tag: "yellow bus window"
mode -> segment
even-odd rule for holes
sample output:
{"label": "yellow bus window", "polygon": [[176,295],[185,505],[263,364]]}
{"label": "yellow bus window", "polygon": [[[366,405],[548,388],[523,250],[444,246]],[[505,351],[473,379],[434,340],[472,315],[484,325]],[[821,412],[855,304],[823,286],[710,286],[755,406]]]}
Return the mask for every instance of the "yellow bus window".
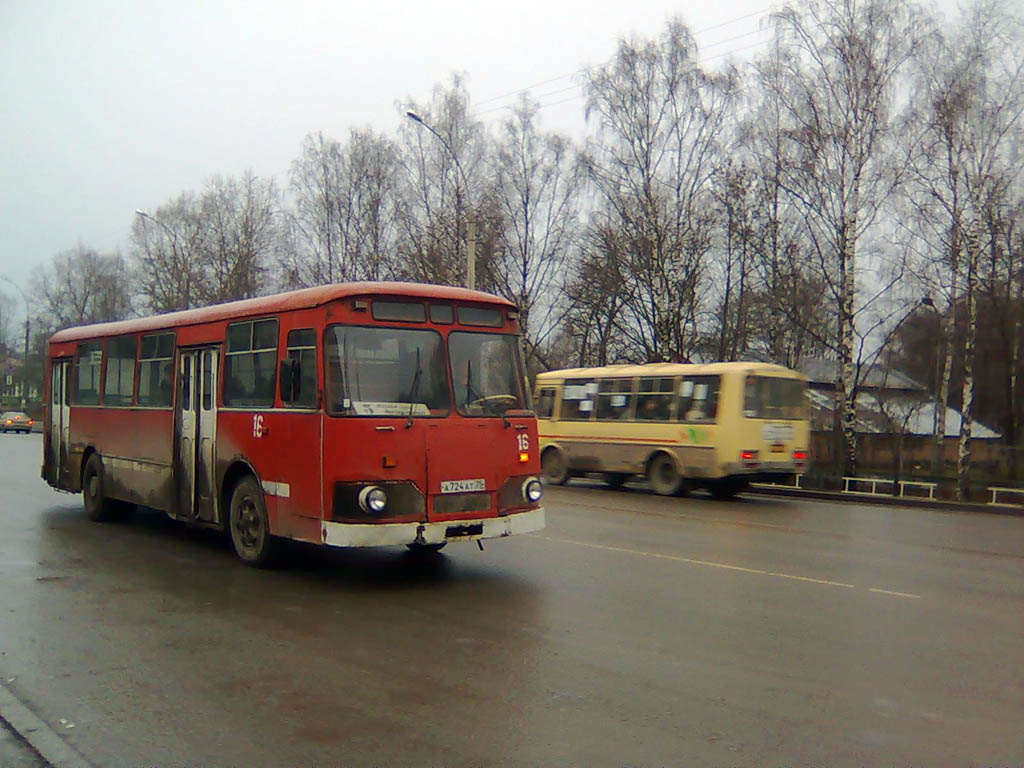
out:
{"label": "yellow bus window", "polygon": [[569,420],[589,420],[594,410],[594,401],[597,391],[597,383],[592,379],[570,379],[565,382],[563,389],[561,409],[559,418]]}
{"label": "yellow bus window", "polygon": [[630,418],[633,398],[632,391],[632,379],[606,379],[600,383],[599,388],[596,409],[596,419],[601,420],[624,420]]}
{"label": "yellow bus window", "polygon": [[636,409],[636,419],[642,421],[665,421],[670,420],[674,379],[670,377],[661,377],[659,378],[642,378],[638,380]]}
{"label": "yellow bus window", "polygon": [[701,375],[703,376],[684,376],[679,385],[677,404],[677,420],[685,422],[701,422],[714,421],[717,413],[718,394],[720,386],[720,376]]}

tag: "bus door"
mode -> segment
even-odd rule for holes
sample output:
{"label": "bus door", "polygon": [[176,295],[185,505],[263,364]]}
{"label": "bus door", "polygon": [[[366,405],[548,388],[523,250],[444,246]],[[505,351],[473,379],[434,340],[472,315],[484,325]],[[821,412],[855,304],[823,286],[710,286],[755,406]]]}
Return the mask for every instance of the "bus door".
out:
{"label": "bus door", "polygon": [[178,496],[178,512],[181,516],[212,522],[217,519],[218,507],[216,498],[214,477],[215,463],[217,368],[219,352],[217,346],[199,349],[180,350],[178,372],[178,397],[176,401],[175,423],[177,452],[175,458],[175,477]]}
{"label": "bus door", "polygon": [[67,487],[69,478],[70,410],[68,391],[71,359],[53,360],[52,367],[50,417],[48,481],[57,486]]}

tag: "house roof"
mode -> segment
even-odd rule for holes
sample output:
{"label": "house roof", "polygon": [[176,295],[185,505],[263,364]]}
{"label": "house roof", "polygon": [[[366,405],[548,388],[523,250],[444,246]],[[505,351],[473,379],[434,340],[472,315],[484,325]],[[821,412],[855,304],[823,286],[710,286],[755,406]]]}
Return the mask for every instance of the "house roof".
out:
{"label": "house roof", "polygon": [[[934,402],[917,396],[903,396],[897,395],[880,399],[875,393],[861,391],[857,398],[857,428],[859,433],[879,433],[900,432],[922,436],[934,434],[936,408]],[[813,409],[831,415],[834,404],[833,393],[812,389],[807,392]],[[955,408],[946,407],[945,437],[955,437],[959,435],[962,415]],[[972,439],[1000,439],[1002,434],[975,419],[972,423]]]}
{"label": "house roof", "polygon": [[[912,378],[897,370],[873,364],[866,372],[862,372],[861,386],[878,389],[901,390],[920,392],[926,391],[925,387]],[[840,369],[838,361],[817,358],[805,359],[796,367],[807,376],[812,385],[817,384],[825,384],[833,386],[840,381]]]}

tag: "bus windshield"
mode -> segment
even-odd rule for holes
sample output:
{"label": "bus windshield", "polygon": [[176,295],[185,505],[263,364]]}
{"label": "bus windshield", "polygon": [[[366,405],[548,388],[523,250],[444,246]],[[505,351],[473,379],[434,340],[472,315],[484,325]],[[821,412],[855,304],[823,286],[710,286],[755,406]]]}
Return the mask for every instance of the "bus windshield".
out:
{"label": "bus windshield", "polygon": [[454,332],[449,335],[448,342],[456,407],[460,414],[468,416],[499,416],[510,410],[521,410],[527,408],[519,359],[520,353],[517,337],[512,335],[470,332]]}
{"label": "bus windshield", "polygon": [[388,416],[444,416],[450,411],[450,398],[447,381],[443,340],[437,331],[379,327],[332,326],[328,331],[326,347],[328,411],[333,415]]}
{"label": "bus windshield", "polygon": [[764,376],[747,376],[745,385],[744,408],[743,415],[750,418],[794,420],[806,418],[806,385],[802,380]]}

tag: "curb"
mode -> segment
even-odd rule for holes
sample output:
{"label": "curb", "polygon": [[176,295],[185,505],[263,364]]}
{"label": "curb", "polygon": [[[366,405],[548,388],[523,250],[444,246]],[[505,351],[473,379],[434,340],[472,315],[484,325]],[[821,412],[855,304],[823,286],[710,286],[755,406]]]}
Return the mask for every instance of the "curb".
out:
{"label": "curb", "polygon": [[0,718],[37,753],[47,764],[64,768],[93,768],[92,764],[77,752],[55,731],[51,728],[17,698],[4,684],[0,682]]}
{"label": "curb", "polygon": [[1024,507],[1012,507],[947,500],[932,500],[903,496],[859,494],[852,494],[835,491],[773,487],[765,485],[751,485],[745,492],[763,495],[820,500],[841,503],[859,503],[880,506],[895,506],[967,513],[981,513],[1017,517],[1024,517]]}

